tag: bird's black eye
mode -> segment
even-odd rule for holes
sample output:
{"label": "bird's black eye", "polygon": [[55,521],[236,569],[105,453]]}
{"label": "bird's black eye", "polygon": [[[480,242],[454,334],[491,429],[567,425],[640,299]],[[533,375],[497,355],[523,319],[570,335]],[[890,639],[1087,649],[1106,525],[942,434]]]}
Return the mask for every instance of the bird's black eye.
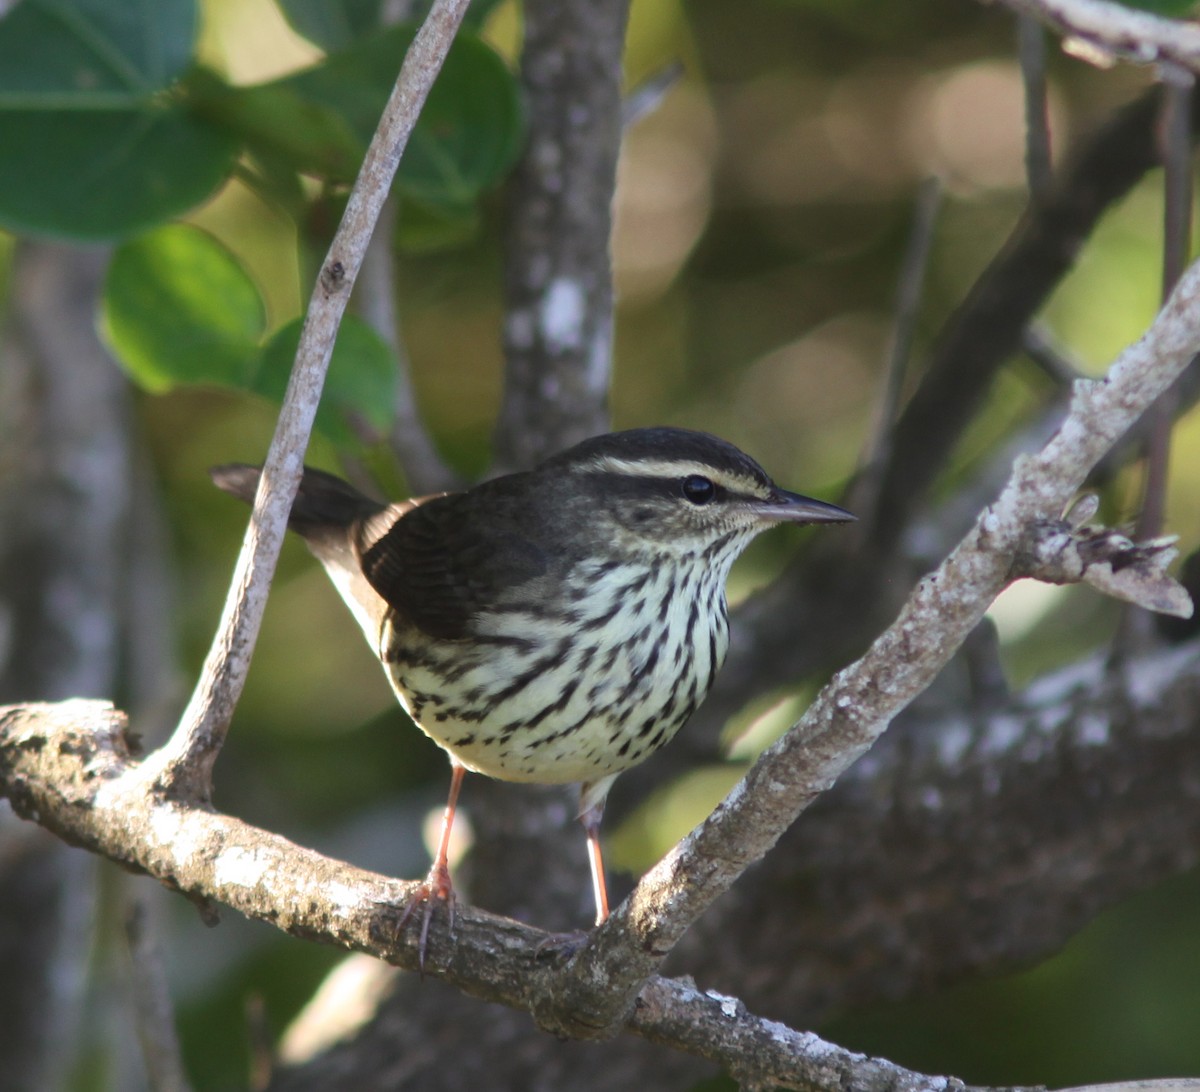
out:
{"label": "bird's black eye", "polygon": [[711,502],[716,494],[716,487],[711,480],[701,475],[690,475],[683,479],[681,487],[684,498],[696,505],[705,505]]}

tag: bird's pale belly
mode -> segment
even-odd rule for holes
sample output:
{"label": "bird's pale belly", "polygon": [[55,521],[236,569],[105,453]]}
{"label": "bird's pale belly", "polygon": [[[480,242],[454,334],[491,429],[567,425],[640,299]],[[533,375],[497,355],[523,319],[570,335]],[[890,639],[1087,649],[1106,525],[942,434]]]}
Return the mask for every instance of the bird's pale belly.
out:
{"label": "bird's pale belly", "polygon": [[723,610],[714,618],[704,611],[669,613],[640,628],[597,627],[593,632],[576,629],[516,647],[521,638],[496,634],[493,642],[408,643],[385,623],[383,645],[392,649],[386,666],[399,700],[419,727],[466,768],[501,780],[543,783],[596,782],[640,763],[674,736],[705,696],[728,644]]}

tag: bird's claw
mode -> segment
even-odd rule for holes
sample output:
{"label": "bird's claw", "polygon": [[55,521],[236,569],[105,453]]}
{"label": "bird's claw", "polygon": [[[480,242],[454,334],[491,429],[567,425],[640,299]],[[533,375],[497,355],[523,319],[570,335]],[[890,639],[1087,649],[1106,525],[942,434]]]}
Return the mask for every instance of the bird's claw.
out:
{"label": "bird's claw", "polygon": [[407,904],[396,927],[397,936],[401,933],[419,905],[423,905],[418,943],[418,968],[423,977],[429,930],[435,904],[439,900],[445,902],[447,907],[449,935],[453,938],[456,912],[456,898],[448,868],[443,862],[436,862],[425,880],[416,889]]}

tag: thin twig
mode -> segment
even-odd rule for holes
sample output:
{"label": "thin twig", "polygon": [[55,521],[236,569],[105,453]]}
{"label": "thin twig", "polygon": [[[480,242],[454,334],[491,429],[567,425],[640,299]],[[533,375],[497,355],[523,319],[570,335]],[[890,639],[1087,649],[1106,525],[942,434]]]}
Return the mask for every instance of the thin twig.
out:
{"label": "thin twig", "polygon": [[146,892],[138,888],[145,881],[129,879],[125,884],[128,895],[125,925],[136,1027],[146,1068],[149,1086],[155,1092],[186,1092],[190,1087],[183,1064],[162,951],[157,939]]}
{"label": "thin twig", "polygon": [[621,114],[622,126],[626,129],[657,109],[670,89],[678,82],[684,71],[682,63],[675,61],[652,75],[626,95],[622,103]]}
{"label": "thin twig", "polygon": [[900,268],[892,334],[885,371],[885,379],[862,469],[847,504],[869,522],[874,513],[882,482],[882,475],[891,454],[891,440],[903,393],[908,363],[910,359],[934,231],[941,206],[942,186],[940,179],[933,176],[924,182],[918,192],[913,223]]}
{"label": "thin twig", "polygon": [[1066,38],[1065,47],[1079,56],[1097,63],[1110,63],[1116,59],[1145,64],[1170,61],[1194,70],[1200,68],[1200,26],[1193,22],[1165,18],[1105,0],[999,0],[1016,11],[1030,14],[1051,26]]}
{"label": "thin twig", "polygon": [[[1192,147],[1192,99],[1196,81],[1190,71],[1169,63],[1161,65],[1163,90],[1161,134],[1164,166],[1162,296],[1166,299],[1180,278],[1190,251],[1193,194]],[[1141,508],[1136,519],[1136,537],[1147,540],[1159,534],[1164,523],[1172,434],[1178,403],[1178,389],[1174,384],[1158,400],[1145,416],[1145,476]],[[1152,637],[1151,615],[1141,610],[1125,609],[1112,644],[1112,659],[1126,658]]]}
{"label": "thin twig", "polygon": [[396,387],[392,405],[393,421],[387,439],[400,464],[411,493],[421,494],[453,488],[457,483],[454,475],[440,457],[417,409],[410,362],[401,332],[395,276],[394,228],[397,213],[395,200],[388,200],[383,206],[376,229],[367,250],[356,299],[363,317],[392,350],[396,365]]}
{"label": "thin twig", "polygon": [[1051,332],[1042,324],[1036,323],[1027,328],[1022,338],[1021,348],[1033,363],[1037,365],[1046,376],[1058,386],[1068,388],[1076,380],[1084,377],[1084,372],[1055,341]]}
{"label": "thin twig", "polygon": [[293,369],[264,467],[253,511],[236,567],[222,618],[196,688],[171,740],[149,760],[158,774],[159,788],[177,795],[204,800],[210,794],[212,766],[221,747],[245,679],[264,610],[267,593],[302,470],[303,459],[337,331],[376,222],[417,117],[446,56],[469,0],[437,0],[411,45],[366,156],[311,297]]}
{"label": "thin twig", "polygon": [[1040,201],[1048,191],[1052,179],[1051,148],[1047,102],[1046,49],[1044,30],[1039,21],[1027,12],[1018,15],[1018,52],[1024,88],[1027,184],[1032,202]]}
{"label": "thin twig", "polygon": [[[1192,225],[1193,189],[1191,110],[1195,78],[1191,73],[1174,65],[1163,65],[1164,212],[1162,281],[1164,300],[1168,297],[1182,274],[1190,252]],[[1173,391],[1167,391],[1153,409],[1147,449],[1146,478],[1142,509],[1137,522],[1137,538],[1150,538],[1160,533],[1164,518],[1171,438],[1176,400]]]}

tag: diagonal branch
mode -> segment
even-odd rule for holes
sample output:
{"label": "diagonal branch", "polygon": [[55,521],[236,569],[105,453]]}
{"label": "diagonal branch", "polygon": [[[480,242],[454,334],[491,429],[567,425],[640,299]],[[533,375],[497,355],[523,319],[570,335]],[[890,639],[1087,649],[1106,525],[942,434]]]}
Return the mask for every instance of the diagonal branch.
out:
{"label": "diagonal branch", "polygon": [[436,0],[408,51],[310,298],[293,369],[266,459],[254,507],[218,629],[193,695],[171,740],[152,757],[160,789],[182,798],[202,800],[210,795],[212,770],[242,689],[262,619],[268,589],[277,560],[337,332],[372,233],[417,117],[447,54],[469,0]]}
{"label": "diagonal branch", "polygon": [[1040,678],[1002,703],[985,707],[909,708],[870,751],[784,835],[772,853],[699,921],[672,955],[672,966],[703,969],[705,984],[744,993],[746,1002],[799,1026],[817,1026],[837,1012],[905,997],[957,981],[1031,965],[1055,952],[1103,909],[1200,863],[1200,683],[1200,644],[1194,641],[1109,668],[1103,652]]}
{"label": "diagonal branch", "polygon": [[1007,487],[938,569],[921,580],[896,620],[858,661],[835,675],[798,724],[766,752],[717,809],[654,868],[576,956],[553,1009],[572,1013],[572,1024],[558,1029],[580,1035],[597,1034],[625,1018],[640,988],[699,915],[754,862],[766,854],[799,814],[869,748],[895,716],[926,688],[967,637],[1010,578],[1012,567],[1034,523],[1061,515],[1092,468],[1180,373],[1200,346],[1200,262],[1190,267],[1145,336],[1122,353],[1103,380],[1076,382],[1069,414],[1041,453],[1017,459]]}
{"label": "diagonal branch", "polygon": [[[683,761],[689,743],[705,757],[711,757],[718,728],[757,695],[855,655],[893,612],[894,588],[909,585],[911,563],[899,546],[905,533],[1005,362],[1020,348],[1025,331],[1108,210],[1161,161],[1156,134],[1161,108],[1161,89],[1154,88],[1123,108],[1062,166],[1045,198],[1032,204],[1003,247],[940,332],[919,387],[897,422],[881,495],[875,535],[847,557],[844,542],[833,549],[817,544],[777,582],[747,600],[733,612],[730,654],[709,697],[692,724],[686,740],[666,754],[666,762]],[[638,770],[618,782],[618,796],[637,781]]]}
{"label": "diagonal branch", "polygon": [[[266,921],[291,934],[362,951],[415,970],[416,943],[397,941],[395,907],[402,907],[415,885],[394,881],[329,858],[199,804],[167,799],[153,790],[149,772],[132,757],[124,717],[105,702],[77,701],[0,708],[0,784],[20,815],[35,818],[67,840],[149,874],[198,900],[218,899],[254,919]],[[654,978],[628,1029],[654,1042],[711,1058],[733,1071],[791,1087],[830,1092],[872,1087],[883,1074],[914,1092],[941,1092],[947,1083],[843,1050],[812,1036],[755,1016],[733,999],[698,991],[690,982]],[[464,906],[459,913],[456,938],[431,936],[430,965],[437,975],[475,997],[529,1010],[550,990],[559,970],[541,952],[547,933]]]}

